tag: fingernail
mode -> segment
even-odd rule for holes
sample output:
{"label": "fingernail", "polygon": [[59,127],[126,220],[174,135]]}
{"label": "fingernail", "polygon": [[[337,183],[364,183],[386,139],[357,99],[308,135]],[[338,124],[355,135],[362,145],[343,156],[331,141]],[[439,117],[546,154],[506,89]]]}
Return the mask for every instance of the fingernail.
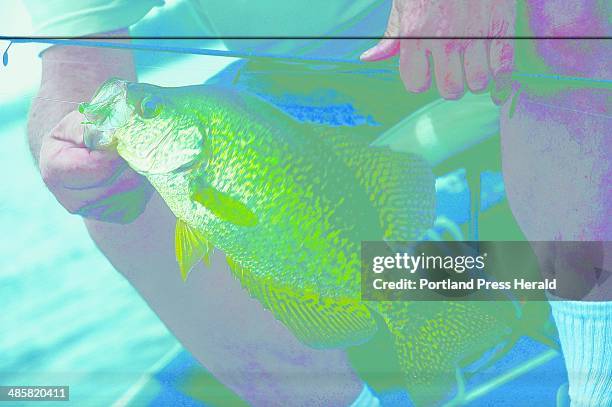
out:
{"label": "fingernail", "polygon": [[367,50],[360,55],[360,59],[362,60],[366,59],[371,56],[372,52],[373,52],[373,48],[371,48]]}

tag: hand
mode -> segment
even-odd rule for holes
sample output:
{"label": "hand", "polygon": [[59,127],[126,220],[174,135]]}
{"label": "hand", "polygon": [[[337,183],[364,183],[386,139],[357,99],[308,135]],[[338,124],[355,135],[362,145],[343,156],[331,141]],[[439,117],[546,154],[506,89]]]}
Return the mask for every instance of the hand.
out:
{"label": "hand", "polygon": [[71,112],[63,118],[51,132],[43,137],[39,164],[43,180],[60,203],[70,212],[87,218],[116,223],[129,223],[138,217],[143,211],[152,193],[153,189],[146,179],[130,169],[125,161],[112,151],[92,151],[85,147],[83,140],[84,127],[81,123],[86,119],[79,112]]}
{"label": "hand", "polygon": [[[432,58],[437,86],[442,97],[446,99],[458,99],[465,93],[464,81],[472,92],[484,91],[489,85],[491,79],[494,83],[493,98],[496,103],[502,103],[509,94],[511,72],[513,67],[514,49],[512,42],[506,39],[391,39],[385,38],[372,48],[362,54],[361,59],[365,61],[383,60],[400,53],[400,75],[407,89],[413,92],[422,92],[430,88],[431,76],[430,55]],[[516,10],[515,0],[394,0],[385,37],[508,37],[513,35]]]}

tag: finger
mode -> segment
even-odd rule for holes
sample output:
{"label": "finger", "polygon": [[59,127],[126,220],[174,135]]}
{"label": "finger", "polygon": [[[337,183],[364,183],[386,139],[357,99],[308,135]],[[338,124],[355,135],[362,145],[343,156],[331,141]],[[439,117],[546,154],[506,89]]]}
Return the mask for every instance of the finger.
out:
{"label": "finger", "polygon": [[57,140],[49,137],[49,141],[42,144],[40,165],[43,179],[63,207],[71,213],[99,220],[123,223],[131,221],[141,213],[151,193],[151,188],[143,178],[130,170],[126,162],[107,152],[99,151],[92,151],[63,140]]}
{"label": "finger", "polygon": [[461,44],[456,41],[443,42],[439,41],[432,46],[432,52],[436,82],[440,95],[445,99],[459,99],[464,93],[463,72],[463,68],[460,55],[461,49]]}
{"label": "finger", "polygon": [[70,189],[80,189],[93,188],[105,184],[117,171],[124,164],[121,160],[114,157],[110,157],[101,152],[92,152],[84,148],[71,146],[66,144],[56,143],[44,143],[41,149],[41,162],[40,164],[41,174],[46,183]]}
{"label": "finger", "polygon": [[511,76],[514,65],[514,45],[513,41],[506,38],[513,36],[515,31],[515,19],[516,9],[511,2],[500,2],[497,6],[492,8],[489,32],[491,36],[500,38],[492,40],[490,44],[489,55],[489,62],[492,78],[494,82],[494,88],[492,93],[493,99],[496,103],[501,104],[507,99],[511,92]]}
{"label": "finger", "polygon": [[476,40],[470,42],[467,46],[464,52],[464,71],[465,79],[469,89],[473,92],[481,92],[487,88],[489,81],[489,66],[487,44],[486,40]]}
{"label": "finger", "polygon": [[399,52],[400,48],[400,39],[382,39],[377,45],[364,52],[359,58],[363,61],[370,62],[382,60],[387,59],[394,56]]}
{"label": "finger", "polygon": [[509,40],[496,39],[491,41],[489,55],[491,72],[494,84],[492,95],[494,102],[501,105],[509,96],[511,92],[511,77],[514,64],[514,48],[513,43]]}
{"label": "finger", "polygon": [[[47,184],[72,189],[79,189],[92,188],[103,184],[116,173],[124,163],[117,154],[105,151],[91,151],[82,146],[82,126],[65,126],[58,126],[44,139],[41,147],[40,164],[41,175]],[[77,135],[80,130],[81,135]]]}
{"label": "finger", "polygon": [[75,146],[84,147],[83,136],[84,125],[83,124],[86,120],[85,116],[81,114],[77,111],[73,111],[68,114],[52,129],[50,133],[53,138],[71,144]]}
{"label": "finger", "polygon": [[[400,50],[400,40],[396,38],[383,38],[378,44],[362,53],[360,57],[361,61],[376,61],[389,58],[397,54]],[[400,12],[395,2],[393,3],[386,31],[383,37],[398,37],[400,33]]]}
{"label": "finger", "polygon": [[429,60],[429,54],[422,40],[402,40],[400,54],[400,75],[407,90],[413,92],[419,93],[429,89],[431,82],[431,76]]}

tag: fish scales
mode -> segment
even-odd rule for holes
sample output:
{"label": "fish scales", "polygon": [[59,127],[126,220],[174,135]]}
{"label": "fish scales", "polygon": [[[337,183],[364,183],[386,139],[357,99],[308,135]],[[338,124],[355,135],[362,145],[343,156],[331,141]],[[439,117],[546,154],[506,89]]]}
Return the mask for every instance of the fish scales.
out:
{"label": "fish scales", "polygon": [[[232,111],[216,103],[211,106],[195,101],[190,107],[201,114],[211,117],[203,147],[207,152],[201,163],[196,163],[192,170],[176,174],[154,175],[150,180],[166,201],[175,214],[195,228],[203,231],[213,244],[260,276],[290,283],[301,288],[310,288],[329,296],[358,296],[360,280],[356,277],[360,266],[359,241],[382,236],[379,226],[369,219],[376,219],[375,211],[365,193],[360,189],[351,172],[334,156],[329,154],[321,143],[315,143],[302,129],[281,117],[267,126],[262,125],[261,112],[249,112],[236,107],[246,103],[241,100],[231,100]],[[230,192],[255,212],[259,220],[254,227],[246,228],[229,224],[190,199],[190,187],[193,177],[203,177],[209,185],[222,192]],[[271,115],[267,115],[265,123],[270,123]]]}

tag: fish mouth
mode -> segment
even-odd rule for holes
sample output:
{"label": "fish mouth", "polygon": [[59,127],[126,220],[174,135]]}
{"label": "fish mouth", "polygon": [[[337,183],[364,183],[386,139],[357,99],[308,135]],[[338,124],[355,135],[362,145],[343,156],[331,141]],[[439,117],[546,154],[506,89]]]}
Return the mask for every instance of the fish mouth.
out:
{"label": "fish mouth", "polygon": [[124,80],[116,78],[111,78],[102,84],[90,102],[79,104],[79,112],[85,116],[86,120],[83,124],[85,127],[83,137],[85,146],[91,150],[110,150],[115,148],[116,142],[114,135],[116,130],[122,126],[126,125],[132,115],[134,108],[129,105],[127,100],[128,82]]}

